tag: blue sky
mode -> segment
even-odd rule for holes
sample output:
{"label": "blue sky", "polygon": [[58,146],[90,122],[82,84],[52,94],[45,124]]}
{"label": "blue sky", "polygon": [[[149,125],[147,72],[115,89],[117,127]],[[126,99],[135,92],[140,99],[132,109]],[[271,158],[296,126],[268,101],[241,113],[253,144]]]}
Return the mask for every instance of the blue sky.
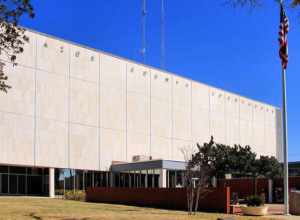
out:
{"label": "blue sky", "polygon": [[[280,62],[278,56],[278,36],[279,14],[278,5],[271,1],[265,0],[265,4],[253,10],[248,8],[233,8],[223,5],[223,1],[200,0],[177,1],[166,0],[166,69],[177,74],[277,106],[281,106],[281,77]],[[141,21],[140,14],[141,0],[88,0],[84,1],[64,0],[33,0],[36,16],[33,20],[25,18],[21,22],[24,26],[40,31],[137,61],[142,61],[139,52],[141,43],[140,31]],[[300,160],[300,101],[299,97],[300,67],[300,40],[300,17],[297,11],[289,9],[287,10],[291,25],[289,36],[289,64],[287,72],[288,100],[289,146],[289,161]],[[160,5],[158,0],[148,0],[147,35],[147,51],[146,64],[159,67],[160,63]]]}

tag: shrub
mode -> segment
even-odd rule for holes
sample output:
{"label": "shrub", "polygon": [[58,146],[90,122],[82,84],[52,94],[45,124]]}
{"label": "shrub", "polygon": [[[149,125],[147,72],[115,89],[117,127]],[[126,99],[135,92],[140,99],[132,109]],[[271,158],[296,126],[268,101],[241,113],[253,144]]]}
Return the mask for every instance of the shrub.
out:
{"label": "shrub", "polygon": [[67,190],[69,191],[65,191],[64,198],[68,200],[83,201],[85,201],[85,195],[86,197],[85,191],[79,190],[74,191],[72,190]]}
{"label": "shrub", "polygon": [[255,195],[251,195],[253,196],[250,196],[246,198],[246,202],[247,206],[259,206],[264,205],[264,201],[263,200],[260,196]]}

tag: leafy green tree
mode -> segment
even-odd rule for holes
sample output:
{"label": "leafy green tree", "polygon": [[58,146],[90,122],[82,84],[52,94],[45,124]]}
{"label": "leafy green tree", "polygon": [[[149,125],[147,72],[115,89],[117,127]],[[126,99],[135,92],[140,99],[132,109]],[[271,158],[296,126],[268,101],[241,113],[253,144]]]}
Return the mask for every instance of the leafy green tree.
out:
{"label": "leafy green tree", "polygon": [[256,153],[252,151],[250,146],[243,147],[239,145],[232,147],[226,145],[215,143],[211,137],[209,144],[205,144],[200,148],[199,144],[197,145],[199,150],[193,159],[198,163],[203,160],[202,155],[206,155],[210,160],[209,162],[213,164],[212,167],[215,169],[210,169],[211,173],[210,174],[219,178],[224,178],[225,174],[231,174],[235,177],[249,177],[253,178],[254,184],[254,190],[256,195],[257,189],[257,177],[265,177],[271,179],[273,179],[282,175],[282,166],[279,162],[275,157],[263,156],[257,157]]}
{"label": "leafy green tree", "polygon": [[[15,66],[16,62],[16,55],[22,53],[24,49],[23,48],[24,43],[29,41],[28,37],[24,33],[25,31],[23,27],[19,27],[19,21],[21,17],[25,14],[29,15],[29,17],[34,18],[34,13],[33,8],[30,0],[0,0],[0,54],[5,54],[11,61]],[[4,63],[0,62],[0,91],[6,92],[11,87],[6,83],[8,78],[3,70]]]}
{"label": "leafy green tree", "polygon": [[270,156],[260,156],[260,157],[257,163],[258,171],[259,174],[262,175],[267,178],[272,179],[280,177],[282,177],[283,169],[282,165],[279,162],[274,156],[268,157]]}

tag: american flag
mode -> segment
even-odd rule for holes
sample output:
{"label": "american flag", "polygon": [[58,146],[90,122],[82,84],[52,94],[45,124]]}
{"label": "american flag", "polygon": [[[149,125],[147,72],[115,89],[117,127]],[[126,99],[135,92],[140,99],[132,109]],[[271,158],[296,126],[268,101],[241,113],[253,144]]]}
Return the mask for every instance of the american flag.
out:
{"label": "american flag", "polygon": [[287,68],[288,60],[288,43],[287,36],[289,29],[289,21],[285,13],[284,8],[282,3],[281,2],[280,11],[280,18],[279,43],[279,56],[281,60],[282,68],[286,69]]}

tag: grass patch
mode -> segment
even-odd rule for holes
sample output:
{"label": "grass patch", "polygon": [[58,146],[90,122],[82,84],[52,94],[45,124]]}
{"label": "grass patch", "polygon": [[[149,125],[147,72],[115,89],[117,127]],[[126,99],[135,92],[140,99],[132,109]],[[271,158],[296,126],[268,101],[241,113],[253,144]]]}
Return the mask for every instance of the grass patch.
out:
{"label": "grass patch", "polygon": [[[146,220],[215,220],[219,217],[226,216],[222,214],[208,213],[199,212],[196,216],[187,216],[186,212],[165,210],[150,208],[143,208],[131,206],[103,204],[99,203],[91,203],[76,201],[71,201],[59,199],[40,198],[20,197],[0,197],[0,219],[11,220],[79,220],[141,220],[139,219]],[[273,218],[245,217],[240,216],[235,218],[238,220],[257,220],[261,219],[270,220]]]}

